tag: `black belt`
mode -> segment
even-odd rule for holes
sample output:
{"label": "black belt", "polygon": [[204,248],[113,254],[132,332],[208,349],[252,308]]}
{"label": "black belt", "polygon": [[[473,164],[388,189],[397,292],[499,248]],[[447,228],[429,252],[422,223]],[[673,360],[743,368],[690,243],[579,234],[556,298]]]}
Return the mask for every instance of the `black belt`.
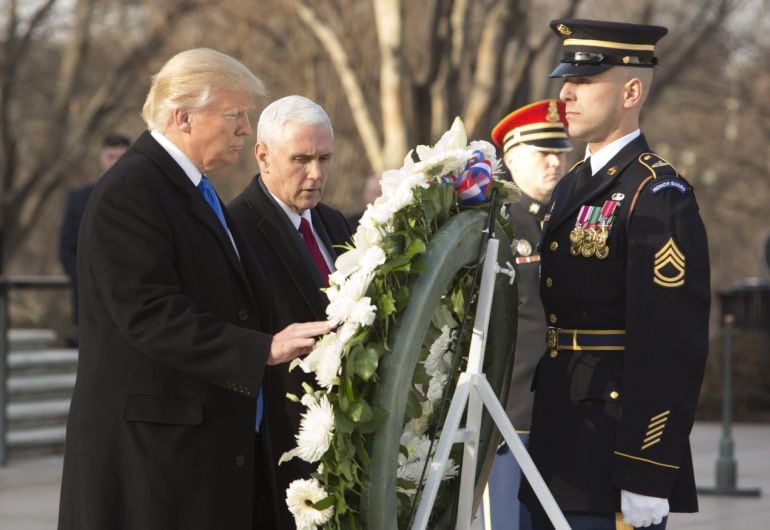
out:
{"label": "black belt", "polygon": [[577,329],[568,329],[549,327],[547,331],[547,335],[546,340],[549,348],[561,350],[582,351],[620,351],[624,350],[625,338],[625,330],[599,330]]}

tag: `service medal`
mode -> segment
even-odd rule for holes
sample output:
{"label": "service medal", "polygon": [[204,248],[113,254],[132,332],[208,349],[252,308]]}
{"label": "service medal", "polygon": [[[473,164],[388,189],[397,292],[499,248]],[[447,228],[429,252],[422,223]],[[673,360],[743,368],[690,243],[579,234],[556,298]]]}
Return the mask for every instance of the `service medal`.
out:
{"label": "service medal", "polygon": [[596,257],[600,259],[604,259],[608,257],[609,251],[609,247],[605,244],[603,244],[596,249],[595,253]]}
{"label": "service medal", "polygon": [[516,241],[516,251],[518,255],[523,256],[530,256],[532,252],[532,247],[529,241],[521,239]]}
{"label": "service medal", "polygon": [[580,252],[583,257],[589,258],[595,253],[596,247],[595,243],[592,241],[587,241],[580,247]]}

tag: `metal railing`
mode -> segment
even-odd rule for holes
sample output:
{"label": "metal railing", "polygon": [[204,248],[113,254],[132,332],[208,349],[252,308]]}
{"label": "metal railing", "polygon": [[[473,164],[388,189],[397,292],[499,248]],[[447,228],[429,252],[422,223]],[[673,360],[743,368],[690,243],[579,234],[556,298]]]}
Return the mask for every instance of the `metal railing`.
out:
{"label": "metal railing", "polygon": [[12,290],[27,289],[39,290],[44,289],[56,289],[69,288],[70,284],[69,278],[63,275],[53,276],[21,276],[0,276],[0,465],[5,465],[7,460],[7,406],[8,394],[7,387],[9,371],[8,364],[9,344],[8,340],[9,314],[8,293]]}

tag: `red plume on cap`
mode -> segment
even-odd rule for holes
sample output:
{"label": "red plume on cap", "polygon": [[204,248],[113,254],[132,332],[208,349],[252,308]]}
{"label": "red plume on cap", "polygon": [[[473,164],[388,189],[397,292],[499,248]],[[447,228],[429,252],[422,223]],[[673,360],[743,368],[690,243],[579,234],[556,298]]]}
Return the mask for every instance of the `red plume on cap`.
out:
{"label": "red plume on cap", "polygon": [[521,143],[533,146],[543,150],[562,151],[568,151],[572,149],[566,131],[567,121],[565,115],[565,104],[555,99],[546,99],[529,104],[510,113],[497,124],[492,131],[491,138],[497,146],[503,147],[503,152],[507,152],[510,148]]}

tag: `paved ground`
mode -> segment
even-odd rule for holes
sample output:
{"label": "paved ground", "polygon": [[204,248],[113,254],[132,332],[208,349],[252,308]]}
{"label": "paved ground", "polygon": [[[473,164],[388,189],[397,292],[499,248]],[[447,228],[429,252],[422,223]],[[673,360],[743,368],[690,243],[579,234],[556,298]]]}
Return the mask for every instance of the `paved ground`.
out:
{"label": "paved ground", "polygon": [[[737,490],[760,488],[762,495],[758,497],[700,495],[701,512],[697,514],[672,515],[668,526],[669,530],[687,529],[696,530],[770,530],[770,424],[740,424],[733,427],[733,438],[735,446],[735,456],[738,466]],[[0,470],[0,530],[53,530],[56,526],[60,475],[62,462],[60,457],[49,457],[12,462]],[[696,479],[700,488],[712,487],[715,483],[715,467],[721,435],[721,425],[714,423],[698,423],[694,428],[692,439]]]}

